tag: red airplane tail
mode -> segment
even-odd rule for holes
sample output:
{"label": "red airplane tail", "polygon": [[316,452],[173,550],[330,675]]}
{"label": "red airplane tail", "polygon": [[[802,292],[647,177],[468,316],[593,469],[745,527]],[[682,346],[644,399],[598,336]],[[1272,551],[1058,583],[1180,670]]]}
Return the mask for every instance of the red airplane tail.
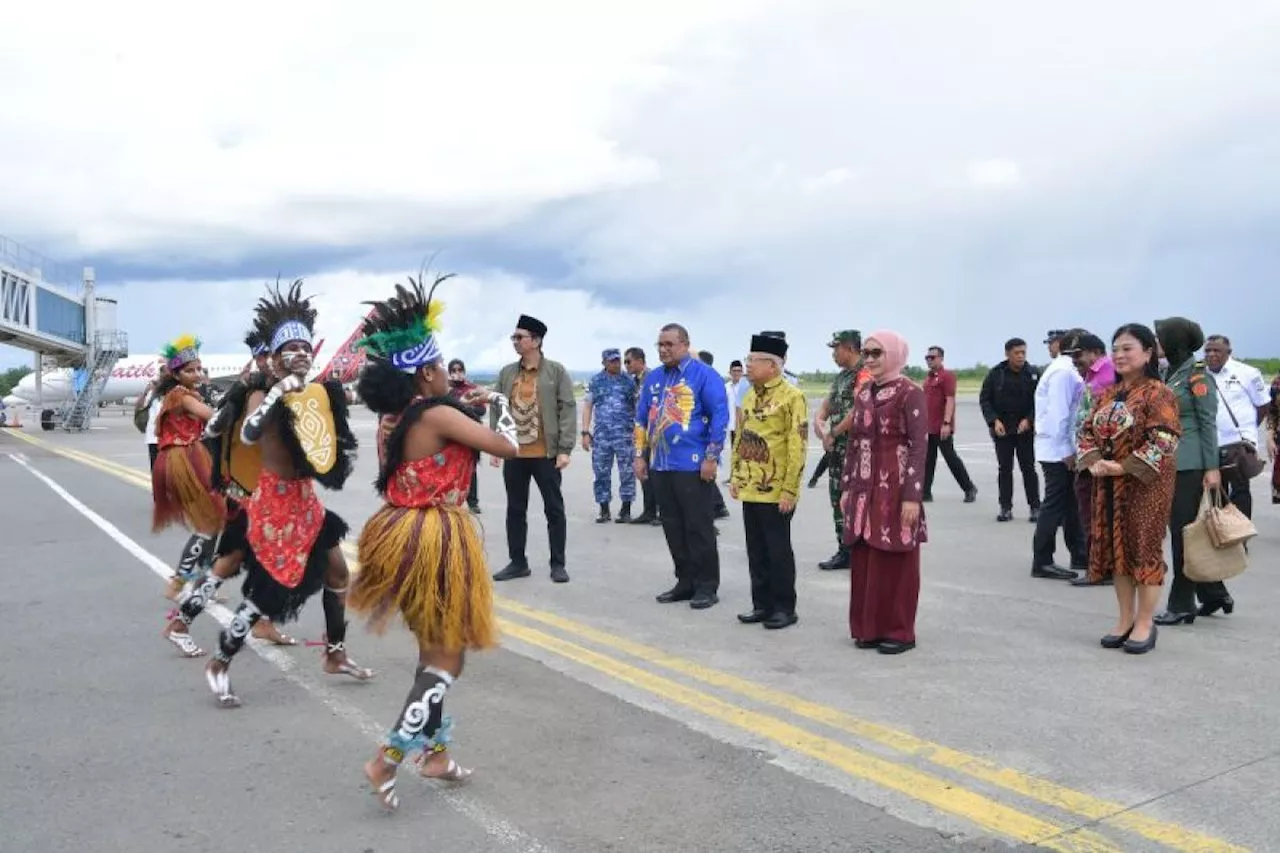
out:
{"label": "red airplane tail", "polygon": [[[350,335],[316,377],[319,382],[335,379],[345,385],[355,381],[367,359],[365,349],[356,346],[356,342],[363,337],[363,318],[355,327]],[[367,316],[371,316],[375,309],[371,309]],[[317,345],[317,355],[320,350]]]}

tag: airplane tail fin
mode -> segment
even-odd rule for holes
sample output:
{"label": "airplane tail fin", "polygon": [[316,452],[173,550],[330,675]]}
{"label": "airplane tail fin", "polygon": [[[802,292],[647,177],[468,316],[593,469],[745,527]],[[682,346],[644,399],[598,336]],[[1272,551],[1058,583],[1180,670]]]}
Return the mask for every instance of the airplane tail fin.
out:
{"label": "airplane tail fin", "polygon": [[[355,381],[367,359],[365,350],[356,346],[356,342],[363,336],[363,317],[349,336],[335,352],[326,365],[315,377],[319,381],[335,379],[345,385]],[[317,344],[317,354],[320,349]],[[370,309],[371,315],[374,309]]]}

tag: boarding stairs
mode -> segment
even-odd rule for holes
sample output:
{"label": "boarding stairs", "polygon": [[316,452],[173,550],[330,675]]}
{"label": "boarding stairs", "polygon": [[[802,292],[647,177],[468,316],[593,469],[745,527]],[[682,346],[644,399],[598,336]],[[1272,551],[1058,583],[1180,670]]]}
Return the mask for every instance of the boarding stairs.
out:
{"label": "boarding stairs", "polygon": [[89,358],[77,380],[73,395],[59,414],[60,426],[65,431],[83,431],[88,429],[90,421],[98,406],[101,395],[110,376],[119,360],[128,354],[127,334],[119,331],[97,333]]}

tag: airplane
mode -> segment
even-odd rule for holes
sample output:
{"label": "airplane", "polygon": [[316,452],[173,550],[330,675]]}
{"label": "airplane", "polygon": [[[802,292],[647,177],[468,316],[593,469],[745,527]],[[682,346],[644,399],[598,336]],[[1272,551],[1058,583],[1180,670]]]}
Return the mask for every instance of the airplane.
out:
{"label": "airplane", "polygon": [[[124,403],[142,395],[151,381],[157,376],[160,360],[157,356],[145,355],[121,359],[113,369],[99,397],[100,405]],[[354,331],[324,367],[319,366],[325,338],[315,344],[313,366],[308,377],[309,381],[319,377],[340,379],[345,385],[354,381],[365,361],[365,352],[353,345],[362,333],[362,325],[358,324]],[[246,368],[253,369],[253,359],[245,354],[210,353],[201,355],[201,362],[216,395],[224,393]],[[72,397],[77,384],[76,369],[65,368],[46,372],[42,377],[42,403],[46,410],[58,407]],[[22,378],[3,402],[11,406],[25,406],[38,404],[34,373]]]}

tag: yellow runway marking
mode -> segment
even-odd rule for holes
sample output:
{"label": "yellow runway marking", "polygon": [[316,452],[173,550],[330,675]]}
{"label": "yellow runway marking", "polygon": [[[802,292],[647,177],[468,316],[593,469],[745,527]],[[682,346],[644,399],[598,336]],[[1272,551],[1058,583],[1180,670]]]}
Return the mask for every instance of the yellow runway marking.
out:
{"label": "yellow runway marking", "polygon": [[[537,622],[660,667],[790,713],[998,787],[1059,810],[1138,835],[1169,848],[1187,853],[1248,853],[1248,848],[1131,811],[1122,804],[1110,802],[857,717],[699,664],[558,615],[495,595],[495,606],[506,613]],[[1056,850],[1118,850],[1100,836],[1063,827],[1010,808],[934,776],[856,750],[774,718],[733,705],[615,659],[505,619],[502,628],[512,636],[572,660],[841,769],[852,776],[872,781],[1007,836]],[[10,433],[21,439],[149,490],[150,478],[144,471],[77,450],[59,447],[29,435]],[[343,548],[353,573],[360,571],[355,546],[345,542]]]}

